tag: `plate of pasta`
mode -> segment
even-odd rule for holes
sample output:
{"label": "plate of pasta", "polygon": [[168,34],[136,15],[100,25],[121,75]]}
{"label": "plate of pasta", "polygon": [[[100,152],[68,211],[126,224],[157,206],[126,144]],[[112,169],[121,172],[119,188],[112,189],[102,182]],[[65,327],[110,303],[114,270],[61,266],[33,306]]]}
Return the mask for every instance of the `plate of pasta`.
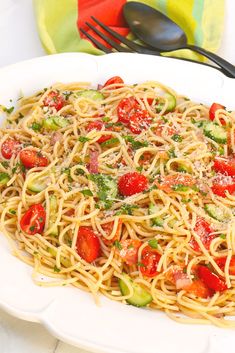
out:
{"label": "plate of pasta", "polygon": [[85,54],[67,53],[35,59],[0,69],[0,187],[1,191],[0,208],[1,226],[0,249],[1,307],[19,318],[42,323],[56,336],[65,341],[95,352],[119,353],[188,352],[219,352],[232,344],[235,321],[235,133],[234,80],[226,77],[215,69],[172,59],[133,54],[114,54],[98,57]]}

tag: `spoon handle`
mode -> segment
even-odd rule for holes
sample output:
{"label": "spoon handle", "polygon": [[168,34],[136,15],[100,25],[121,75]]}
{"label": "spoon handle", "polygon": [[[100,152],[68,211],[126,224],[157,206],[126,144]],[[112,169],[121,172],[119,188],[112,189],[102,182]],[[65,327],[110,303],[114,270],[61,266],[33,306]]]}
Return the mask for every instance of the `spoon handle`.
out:
{"label": "spoon handle", "polygon": [[197,46],[193,45],[187,45],[187,49],[190,49],[199,53],[203,55],[215,63],[223,69],[223,72],[228,73],[230,77],[235,78],[235,66],[231,64],[230,63],[219,56],[215,54]]}

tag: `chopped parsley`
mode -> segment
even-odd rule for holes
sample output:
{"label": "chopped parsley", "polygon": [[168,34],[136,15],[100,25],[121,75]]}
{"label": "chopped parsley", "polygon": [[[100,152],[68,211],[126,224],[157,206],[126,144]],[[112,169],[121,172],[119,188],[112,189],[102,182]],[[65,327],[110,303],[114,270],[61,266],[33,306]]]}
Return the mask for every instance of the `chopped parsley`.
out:
{"label": "chopped parsley", "polygon": [[9,108],[8,108],[4,106],[2,106],[3,111],[7,113],[7,114],[11,114],[14,110],[14,106],[13,106]]}
{"label": "chopped parsley", "polygon": [[131,215],[133,214],[133,210],[136,209],[138,209],[138,206],[136,205],[127,204],[123,204],[119,210],[120,211],[117,211],[115,215],[120,215],[122,214]]}
{"label": "chopped parsley", "polygon": [[19,172],[23,172],[23,174],[26,170],[25,166],[20,162],[21,163],[17,162],[15,166],[15,167],[12,168],[12,172],[13,174],[17,173],[18,174]]}
{"label": "chopped parsley", "polygon": [[102,120],[104,122],[109,122],[110,120],[110,118],[108,117],[103,117]]}
{"label": "chopped parsley", "polygon": [[57,273],[61,271],[55,264],[54,268],[54,272],[55,272]]}
{"label": "chopped parsley", "polygon": [[97,174],[91,174],[87,177],[91,180],[97,184],[98,190],[97,196],[101,202],[101,206],[105,209],[109,209],[112,205],[117,195],[118,190],[117,186],[117,182],[110,176],[109,175]]}
{"label": "chopped parsley", "polygon": [[142,172],[143,168],[143,166],[139,166],[137,168],[136,166],[136,170],[139,172]]}
{"label": "chopped parsley", "polygon": [[135,140],[132,136],[128,135],[122,137],[128,142],[131,143],[133,149],[137,150],[137,149],[145,147],[148,147],[148,142],[144,141],[143,142]]}
{"label": "chopped parsley", "polygon": [[154,238],[150,240],[149,239],[148,244],[151,248],[156,249],[158,248],[158,242],[156,238]]}
{"label": "chopped parsley", "polygon": [[69,98],[73,93],[73,91],[66,91],[64,92],[63,93],[64,97],[65,95],[65,100],[68,100]]}
{"label": "chopped parsley", "polygon": [[31,126],[31,129],[35,131],[36,132],[37,132],[41,131],[42,127],[42,125],[36,122],[33,122]]}
{"label": "chopped parsley", "polygon": [[170,148],[172,149],[169,149],[167,153],[168,153],[169,158],[174,158],[178,157],[176,156],[174,148]]}
{"label": "chopped parsley", "polygon": [[1,164],[4,168],[8,168],[9,166],[9,162],[5,161],[1,161],[3,162],[0,162]]}
{"label": "chopped parsley", "polygon": [[12,209],[9,209],[9,213],[13,215],[17,214],[16,213],[16,210]]}
{"label": "chopped parsley", "polygon": [[90,189],[86,189],[79,191],[85,196],[93,196],[93,194]]}
{"label": "chopped parsley", "polygon": [[122,250],[122,246],[120,242],[117,240],[115,240],[113,244],[118,250]]}
{"label": "chopped parsley", "polygon": [[74,181],[73,180],[71,176],[71,172],[70,168],[64,168],[63,170],[62,168],[62,173],[66,174],[68,177],[68,181],[70,182]]}
{"label": "chopped parsley", "polygon": [[101,144],[102,148],[103,147],[116,144],[120,141],[119,140],[118,138],[111,138],[107,140],[102,143]]}
{"label": "chopped parsley", "polygon": [[81,141],[79,142],[84,143],[90,141],[90,139],[84,136],[80,136],[78,139],[78,141]]}
{"label": "chopped parsley", "polygon": [[182,138],[179,134],[175,134],[170,138],[176,142],[182,142],[183,139]]}
{"label": "chopped parsley", "polygon": [[190,189],[189,186],[188,186],[181,184],[176,184],[178,185],[173,185],[171,188],[175,191],[180,191],[185,192],[189,190]]}
{"label": "chopped parsley", "polygon": [[220,238],[222,239],[226,239],[226,234],[220,234]]}
{"label": "chopped parsley", "polygon": [[29,229],[32,233],[35,229],[35,226],[33,225],[32,227],[31,225]]}

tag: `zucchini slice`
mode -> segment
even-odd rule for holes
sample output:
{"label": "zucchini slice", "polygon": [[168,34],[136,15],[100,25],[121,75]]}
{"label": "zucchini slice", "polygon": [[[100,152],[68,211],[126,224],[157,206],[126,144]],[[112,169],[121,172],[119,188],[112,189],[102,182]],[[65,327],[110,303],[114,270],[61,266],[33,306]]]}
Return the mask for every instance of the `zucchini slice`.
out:
{"label": "zucchini slice", "polygon": [[[65,267],[69,267],[71,266],[71,262],[67,257],[61,256],[60,259],[61,264]],[[49,246],[48,251],[53,257],[56,257],[56,251],[52,248],[51,249]]]}
{"label": "zucchini slice", "polygon": [[222,144],[226,144],[227,142],[227,133],[225,129],[223,127],[216,124],[212,122],[208,122],[210,123],[205,124],[203,128],[204,134],[206,136],[218,143]]}
{"label": "zucchini slice", "polygon": [[67,118],[65,118],[61,116],[51,116],[43,120],[43,127],[47,130],[51,130],[55,131],[65,127],[69,125],[70,123]]}
{"label": "zucchini slice", "polygon": [[100,92],[96,90],[90,89],[91,90],[86,90],[79,92],[78,92],[75,94],[79,97],[82,97],[97,101],[100,101],[104,99],[104,95]]}
{"label": "zucchini slice", "polygon": [[41,176],[40,176],[37,178],[31,178],[28,183],[28,187],[27,185],[28,190],[39,193],[40,192],[47,188],[47,187],[51,182],[51,177],[50,179],[49,174],[45,174]]}
{"label": "zucchini slice", "polygon": [[[138,284],[133,282],[133,281],[127,274],[123,274],[127,283],[133,288],[133,294],[130,298],[125,300],[130,304],[138,307],[142,307],[145,306],[150,303],[153,299],[150,293],[149,293],[142,287]],[[121,292],[124,296],[129,294],[129,290],[128,287],[125,282],[121,279],[119,279],[119,287]]]}
{"label": "zucchini slice", "polygon": [[229,220],[230,218],[230,216],[228,212],[226,212],[226,209],[220,207],[215,205],[216,204],[206,204],[204,208],[208,215],[217,220],[221,222],[225,222]]}
{"label": "zucchini slice", "polygon": [[169,93],[166,93],[164,97],[166,98],[168,102],[168,106],[167,107],[166,112],[169,112],[174,111],[174,110],[176,106],[176,100],[175,96]]}
{"label": "zucchini slice", "polygon": [[[162,227],[164,222],[164,219],[160,216],[156,217],[151,219],[152,223],[153,226],[157,226]],[[152,202],[149,206],[149,210],[148,210],[150,215],[154,214],[160,211],[160,209],[156,204],[155,206]]]}
{"label": "zucchini slice", "polygon": [[10,176],[6,173],[5,172],[1,172],[0,175],[0,186],[6,185],[9,180],[10,180]]}

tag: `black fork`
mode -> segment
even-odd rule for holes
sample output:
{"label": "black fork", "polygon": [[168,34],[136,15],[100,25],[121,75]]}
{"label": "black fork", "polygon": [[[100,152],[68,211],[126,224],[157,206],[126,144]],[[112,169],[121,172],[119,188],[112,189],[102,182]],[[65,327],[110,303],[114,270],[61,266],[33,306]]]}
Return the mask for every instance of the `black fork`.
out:
{"label": "black fork", "polygon": [[[104,24],[93,16],[91,16],[91,19],[107,32],[120,41],[120,42],[126,46],[119,44],[99,30],[94,26],[86,21],[86,25],[90,28],[101,38],[113,48],[108,48],[91,35],[81,28],[80,27],[80,31],[95,44],[98,48],[106,53],[106,54],[116,52],[114,51],[123,52],[136,52],[142,54],[148,54],[158,56],[164,56],[160,52],[153,48],[149,48],[136,43],[130,40],[116,32]],[[232,77],[225,73],[224,73],[222,69],[209,64],[195,61],[190,59],[182,58],[178,58],[170,56],[166,56],[174,59],[179,60],[187,61],[200,64],[201,65],[208,66],[218,70],[225,74],[227,76]]]}

